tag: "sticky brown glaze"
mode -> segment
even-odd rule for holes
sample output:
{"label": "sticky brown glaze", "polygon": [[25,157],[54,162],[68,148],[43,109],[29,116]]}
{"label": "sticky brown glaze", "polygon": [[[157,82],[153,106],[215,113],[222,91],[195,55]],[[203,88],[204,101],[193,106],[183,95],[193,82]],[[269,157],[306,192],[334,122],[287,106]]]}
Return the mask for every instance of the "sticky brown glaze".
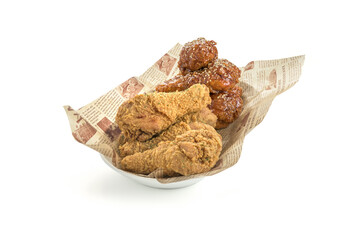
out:
{"label": "sticky brown glaze", "polygon": [[239,81],[241,74],[241,70],[229,61],[225,59],[218,59],[211,63],[210,63],[208,68],[204,68],[196,71],[190,72],[185,75],[180,74],[171,79],[164,82],[156,87],[156,91],[161,92],[165,92],[182,91],[190,87],[195,84],[205,84],[210,90],[210,92],[215,93],[219,91],[225,91],[229,90],[235,86]]}
{"label": "sticky brown glaze", "polygon": [[211,74],[210,79],[211,79],[208,84],[207,86],[208,86],[211,92],[222,91],[226,91],[234,87],[239,81],[239,79],[241,75],[241,70],[236,66],[229,61],[225,59],[219,59],[214,62],[209,64],[208,69],[209,67],[209,73]]}
{"label": "sticky brown glaze", "polygon": [[209,63],[214,61],[218,56],[218,52],[216,46],[216,41],[208,41],[204,38],[199,38],[185,44],[180,53],[180,58],[178,64],[181,73],[184,75],[191,71],[195,71],[208,66]]}
{"label": "sticky brown glaze", "polygon": [[237,119],[241,112],[243,105],[243,101],[241,97],[242,93],[242,88],[238,86],[234,86],[231,90],[228,91],[211,94],[212,101],[209,107],[212,111],[218,118],[215,129],[221,129],[226,127],[235,120]]}

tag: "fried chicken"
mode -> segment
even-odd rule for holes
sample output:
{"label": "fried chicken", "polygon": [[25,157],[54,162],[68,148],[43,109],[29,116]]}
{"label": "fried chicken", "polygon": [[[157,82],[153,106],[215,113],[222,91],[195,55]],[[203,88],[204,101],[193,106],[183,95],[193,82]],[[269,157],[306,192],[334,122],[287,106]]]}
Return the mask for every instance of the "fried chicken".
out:
{"label": "fried chicken", "polygon": [[239,84],[239,79],[241,75],[241,70],[235,65],[229,61],[225,59],[219,59],[214,62],[208,65],[209,70],[212,75],[211,80],[208,84],[211,92],[222,91],[226,91],[230,89],[236,85],[238,82]]}
{"label": "fried chicken", "polygon": [[164,82],[156,87],[156,91],[161,92],[167,92],[182,91],[190,87],[195,84],[205,84],[209,88],[210,92],[215,93],[219,91],[226,91],[234,87],[238,83],[241,74],[241,70],[229,61],[225,59],[216,59],[215,61],[209,64],[208,68],[204,68],[200,70],[187,73],[186,75],[177,75],[173,78]]}
{"label": "fried chicken", "polygon": [[207,67],[209,63],[217,59],[218,53],[216,46],[216,41],[208,41],[204,38],[199,38],[196,40],[192,41],[185,44],[180,53],[180,58],[178,64],[178,66],[182,74],[186,74],[190,71],[194,71],[204,67]]}
{"label": "fried chicken", "polygon": [[119,146],[120,156],[122,158],[139,152],[143,152],[147,150],[151,149],[157,146],[160,142],[165,141],[171,141],[175,139],[177,135],[180,135],[192,129],[190,127],[187,123],[183,122],[178,122],[162,132],[161,134],[143,142],[135,140],[133,141],[128,141],[124,144]]}
{"label": "fried chicken", "polygon": [[237,119],[241,112],[243,105],[243,101],[241,97],[242,95],[242,88],[238,86],[234,86],[233,88],[228,91],[211,94],[212,101],[209,107],[212,111],[218,118],[215,128],[217,129],[221,129],[226,127],[236,119]]}
{"label": "fried chicken", "polygon": [[155,148],[128,156],[122,159],[121,162],[117,162],[117,166],[127,171],[143,174],[148,174],[160,168],[164,170],[165,175],[173,176],[176,173],[187,176],[188,175],[200,173],[208,171],[215,165],[219,158],[222,146],[221,137],[211,126],[204,129],[190,130],[181,135],[177,136],[174,141],[168,141],[162,142]]}
{"label": "fried chicken", "polygon": [[197,112],[187,114],[182,117],[181,117],[179,121],[183,121],[187,123],[196,122],[206,123],[207,124],[213,127],[215,127],[217,119],[216,115],[212,113],[212,111],[207,107],[204,108]]}
{"label": "fried chicken", "polygon": [[185,115],[192,112],[196,112],[204,108],[212,102],[209,93],[209,89],[204,85],[197,84],[191,87],[186,91],[170,93],[157,93],[159,92],[138,95],[125,102],[119,107],[116,118],[116,121],[120,128],[126,139],[142,141],[146,141],[158,133],[166,129]]}
{"label": "fried chicken", "polygon": [[215,128],[218,129],[225,128],[238,117],[242,109],[243,102],[241,97],[242,95],[242,89],[236,85],[239,81],[241,71],[232,63],[225,59],[217,59],[206,68],[196,71],[190,72],[184,76],[180,74],[169,80],[157,86],[156,89],[159,92],[171,92],[179,90],[184,90],[198,83],[204,84],[210,89],[212,101],[209,107],[218,118],[217,123]]}
{"label": "fried chicken", "polygon": [[143,142],[135,140],[122,143],[120,143],[119,149],[121,158],[134,154],[138,152],[142,152],[153,148],[157,146],[160,142],[165,141],[173,141],[177,135],[180,135],[192,129],[205,128],[201,125],[205,125],[209,127],[215,127],[217,119],[215,115],[207,108],[204,108],[198,112],[188,114],[182,117],[179,122],[172,125],[167,129],[163,131],[157,136],[155,136],[149,140]]}

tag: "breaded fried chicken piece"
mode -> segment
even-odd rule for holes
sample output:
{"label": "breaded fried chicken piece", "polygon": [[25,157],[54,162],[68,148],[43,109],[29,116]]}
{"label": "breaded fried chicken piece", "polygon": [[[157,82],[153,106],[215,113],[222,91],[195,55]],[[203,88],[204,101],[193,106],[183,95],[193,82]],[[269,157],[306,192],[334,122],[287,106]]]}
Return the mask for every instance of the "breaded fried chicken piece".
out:
{"label": "breaded fried chicken piece", "polygon": [[209,63],[217,59],[218,53],[216,46],[216,41],[208,41],[204,38],[199,38],[185,44],[180,53],[180,58],[178,64],[178,66],[182,74],[185,74],[191,71],[194,71],[204,67],[207,67]]}
{"label": "breaded fried chicken piece", "polygon": [[191,130],[177,137],[174,141],[161,142],[156,148],[152,149],[126,157],[121,160],[121,165],[118,161],[116,166],[128,171],[141,174],[148,174],[160,168],[170,175],[177,173],[185,176],[209,171],[216,163],[218,161],[222,146],[221,137],[212,127],[207,129]]}
{"label": "breaded fried chicken piece", "polygon": [[212,131],[214,130],[214,126],[212,126],[208,124],[200,122],[190,122],[189,125],[190,129],[193,130],[202,130],[200,129]]}
{"label": "breaded fried chicken piece", "polygon": [[229,61],[225,59],[218,59],[213,62],[209,64],[208,68],[206,68],[196,71],[187,73],[186,75],[177,75],[173,78],[164,82],[156,87],[156,91],[161,92],[168,92],[181,91],[186,89],[190,87],[195,84],[205,84],[210,90],[210,92],[215,93],[219,91],[226,91],[230,89],[236,85],[239,81],[241,74],[241,70]]}
{"label": "breaded fried chicken piece", "polygon": [[213,127],[215,127],[217,119],[216,115],[207,107],[204,108],[197,112],[187,114],[180,118],[179,121],[183,121],[187,123],[195,122],[199,122],[207,124]]}
{"label": "breaded fried chicken piece", "polygon": [[123,158],[130,155],[148,150],[158,146],[159,143],[163,141],[172,141],[177,137],[175,136],[180,135],[192,129],[190,127],[187,123],[183,122],[179,122],[170,126],[168,129],[164,130],[161,134],[143,142],[135,140],[133,141],[129,141],[124,144],[119,146],[120,156],[122,158]]}
{"label": "breaded fried chicken piece", "polygon": [[134,154],[138,152],[142,152],[153,148],[157,146],[160,142],[165,141],[173,141],[177,135],[180,135],[192,129],[199,129],[205,125],[209,127],[215,127],[217,118],[208,108],[205,108],[200,111],[195,113],[191,113],[186,115],[179,120],[181,121],[172,125],[167,129],[162,132],[158,135],[146,141],[142,142],[136,140],[132,141],[128,141],[125,143],[120,144],[119,149],[121,158]]}
{"label": "breaded fried chicken piece", "polygon": [[214,128],[206,128],[208,129],[192,130],[176,138],[172,145],[176,145],[178,149],[172,152],[174,157],[168,162],[167,168],[175,172],[185,176],[209,171],[214,167],[219,158],[222,148],[222,139],[220,134],[218,134]]}
{"label": "breaded fried chicken piece", "polygon": [[209,107],[216,116],[217,116],[218,120],[215,127],[217,129],[221,129],[227,127],[231,123],[238,118],[242,110],[243,105],[243,101],[241,97],[242,95],[242,88],[238,86],[234,86],[233,88],[228,91],[211,94],[212,101]]}
{"label": "breaded fried chicken piece", "polygon": [[166,129],[185,115],[189,113],[198,111],[210,104],[211,100],[209,93],[209,89],[204,85],[197,84],[185,91],[170,93],[154,93],[138,95],[125,102],[119,107],[116,118],[116,121],[125,137],[127,139],[142,141],[146,141],[156,134]]}

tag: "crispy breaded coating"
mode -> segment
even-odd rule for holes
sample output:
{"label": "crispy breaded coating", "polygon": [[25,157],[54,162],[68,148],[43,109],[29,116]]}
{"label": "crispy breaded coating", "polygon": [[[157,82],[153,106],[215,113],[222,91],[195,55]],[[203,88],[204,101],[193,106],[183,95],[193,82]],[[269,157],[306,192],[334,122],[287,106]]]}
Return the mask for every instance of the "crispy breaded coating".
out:
{"label": "crispy breaded coating", "polygon": [[229,61],[225,59],[218,59],[213,62],[209,64],[208,68],[206,68],[196,71],[187,73],[186,75],[177,75],[173,78],[164,82],[156,87],[156,91],[161,92],[167,92],[182,91],[190,87],[195,84],[205,84],[210,90],[210,92],[214,93],[220,91],[226,91],[230,89],[236,85],[239,81],[241,74],[241,70]]}
{"label": "crispy breaded coating", "polygon": [[221,137],[212,127],[206,129],[190,130],[183,134],[176,137],[174,141],[161,142],[157,147],[146,151],[128,156],[122,159],[121,162],[117,162],[117,166],[127,171],[143,174],[148,174],[160,168],[170,175],[177,173],[183,175],[189,175],[209,171],[216,163],[218,161],[222,146]]}
{"label": "crispy breaded coating", "polygon": [[242,88],[238,86],[234,86],[233,88],[227,91],[211,94],[212,101],[209,107],[212,111],[218,118],[215,128],[220,129],[227,127],[231,123],[238,118],[242,110],[243,105],[243,101],[241,97],[242,95]]}
{"label": "crispy breaded coating", "polygon": [[214,130],[214,126],[212,126],[208,124],[200,122],[190,122],[189,125],[190,129],[193,130],[202,130],[200,129],[212,131]]}
{"label": "crispy breaded coating", "polygon": [[196,112],[204,108],[212,102],[209,93],[209,89],[204,85],[197,84],[191,87],[186,91],[170,93],[157,93],[159,92],[138,95],[122,104],[119,108],[117,113],[116,120],[117,124],[127,140],[129,139],[133,140],[144,141],[148,140],[156,134],[166,129],[185,115],[192,112]]}
{"label": "crispy breaded coating", "polygon": [[209,63],[217,59],[218,53],[216,46],[216,41],[208,41],[204,38],[199,38],[185,44],[180,53],[180,58],[178,64],[179,70],[180,68],[181,73],[185,74],[190,71],[194,71],[204,67],[207,67]]}
{"label": "crispy breaded coating", "polygon": [[143,152],[158,146],[159,143],[163,141],[171,141],[175,139],[177,135],[180,135],[190,130],[191,129],[189,125],[187,123],[183,122],[178,122],[162,132],[161,134],[143,142],[135,140],[133,141],[129,141],[124,144],[119,146],[120,156],[122,158],[139,152]]}
{"label": "crispy breaded coating", "polygon": [[134,154],[138,152],[142,152],[153,148],[157,146],[160,142],[165,141],[171,141],[175,139],[177,135],[181,135],[189,130],[194,129],[200,125],[193,122],[199,122],[203,125],[210,127],[215,127],[217,118],[208,108],[204,108],[198,112],[188,114],[183,116],[180,121],[172,125],[167,129],[161,132],[158,136],[154,136],[154,137],[146,141],[141,142],[136,140],[128,141],[124,143],[120,143],[119,150],[121,158]]}
{"label": "crispy breaded coating", "polygon": [[180,118],[179,121],[182,121],[188,123],[195,122],[199,122],[207,124],[213,127],[215,127],[217,119],[216,115],[207,107],[204,108],[197,112],[187,114]]}

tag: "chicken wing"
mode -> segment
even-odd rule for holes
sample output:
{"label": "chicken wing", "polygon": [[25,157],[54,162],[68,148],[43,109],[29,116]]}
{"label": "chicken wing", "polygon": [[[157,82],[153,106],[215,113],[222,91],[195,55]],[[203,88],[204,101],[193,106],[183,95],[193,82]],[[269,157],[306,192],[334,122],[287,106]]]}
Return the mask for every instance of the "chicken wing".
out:
{"label": "chicken wing", "polygon": [[209,107],[216,116],[217,116],[218,120],[215,128],[218,129],[225,128],[237,118],[241,112],[243,105],[243,101],[241,97],[242,95],[242,88],[238,86],[234,86],[233,88],[228,91],[211,94],[212,101]]}
{"label": "chicken wing", "polygon": [[208,41],[204,38],[199,38],[191,42],[186,43],[182,49],[180,53],[180,58],[178,64],[179,70],[180,68],[181,73],[185,74],[191,71],[197,70],[204,67],[207,67],[209,63],[213,61],[217,58],[218,54],[215,41]]}
{"label": "chicken wing", "polygon": [[145,141],[149,139],[156,134],[166,129],[185,115],[189,113],[198,111],[210,104],[211,100],[209,93],[209,89],[204,85],[197,84],[187,90],[182,92],[166,93],[156,93],[138,95],[125,102],[119,107],[116,118],[116,121],[120,128],[126,139]]}
{"label": "chicken wing", "polygon": [[182,91],[190,87],[195,84],[205,84],[209,88],[210,92],[215,93],[219,91],[226,91],[230,89],[235,86],[238,82],[241,74],[241,70],[229,61],[225,59],[218,59],[213,62],[209,64],[208,68],[206,68],[196,71],[187,73],[186,75],[177,75],[173,78],[164,82],[156,87],[156,91],[161,92],[167,92]]}
{"label": "chicken wing", "polygon": [[172,175],[176,173],[183,175],[189,175],[209,171],[216,163],[218,161],[222,146],[221,137],[212,127],[207,129],[191,130],[181,135],[177,136],[174,141],[161,142],[156,148],[152,149],[123,158],[121,162],[117,162],[117,166],[125,170],[141,174],[148,174],[160,168],[164,170],[165,173]]}
{"label": "chicken wing", "polygon": [[205,125],[209,127],[215,127],[217,118],[208,108],[204,108],[200,111],[195,113],[191,113],[184,116],[179,120],[181,121],[172,125],[167,129],[162,132],[157,136],[155,136],[149,140],[143,142],[135,140],[131,141],[128,141],[124,143],[120,143],[119,150],[121,158],[134,154],[138,152],[142,152],[153,148],[157,146],[160,142],[165,141],[173,141],[177,135],[180,135],[192,129],[207,128],[203,126]]}

